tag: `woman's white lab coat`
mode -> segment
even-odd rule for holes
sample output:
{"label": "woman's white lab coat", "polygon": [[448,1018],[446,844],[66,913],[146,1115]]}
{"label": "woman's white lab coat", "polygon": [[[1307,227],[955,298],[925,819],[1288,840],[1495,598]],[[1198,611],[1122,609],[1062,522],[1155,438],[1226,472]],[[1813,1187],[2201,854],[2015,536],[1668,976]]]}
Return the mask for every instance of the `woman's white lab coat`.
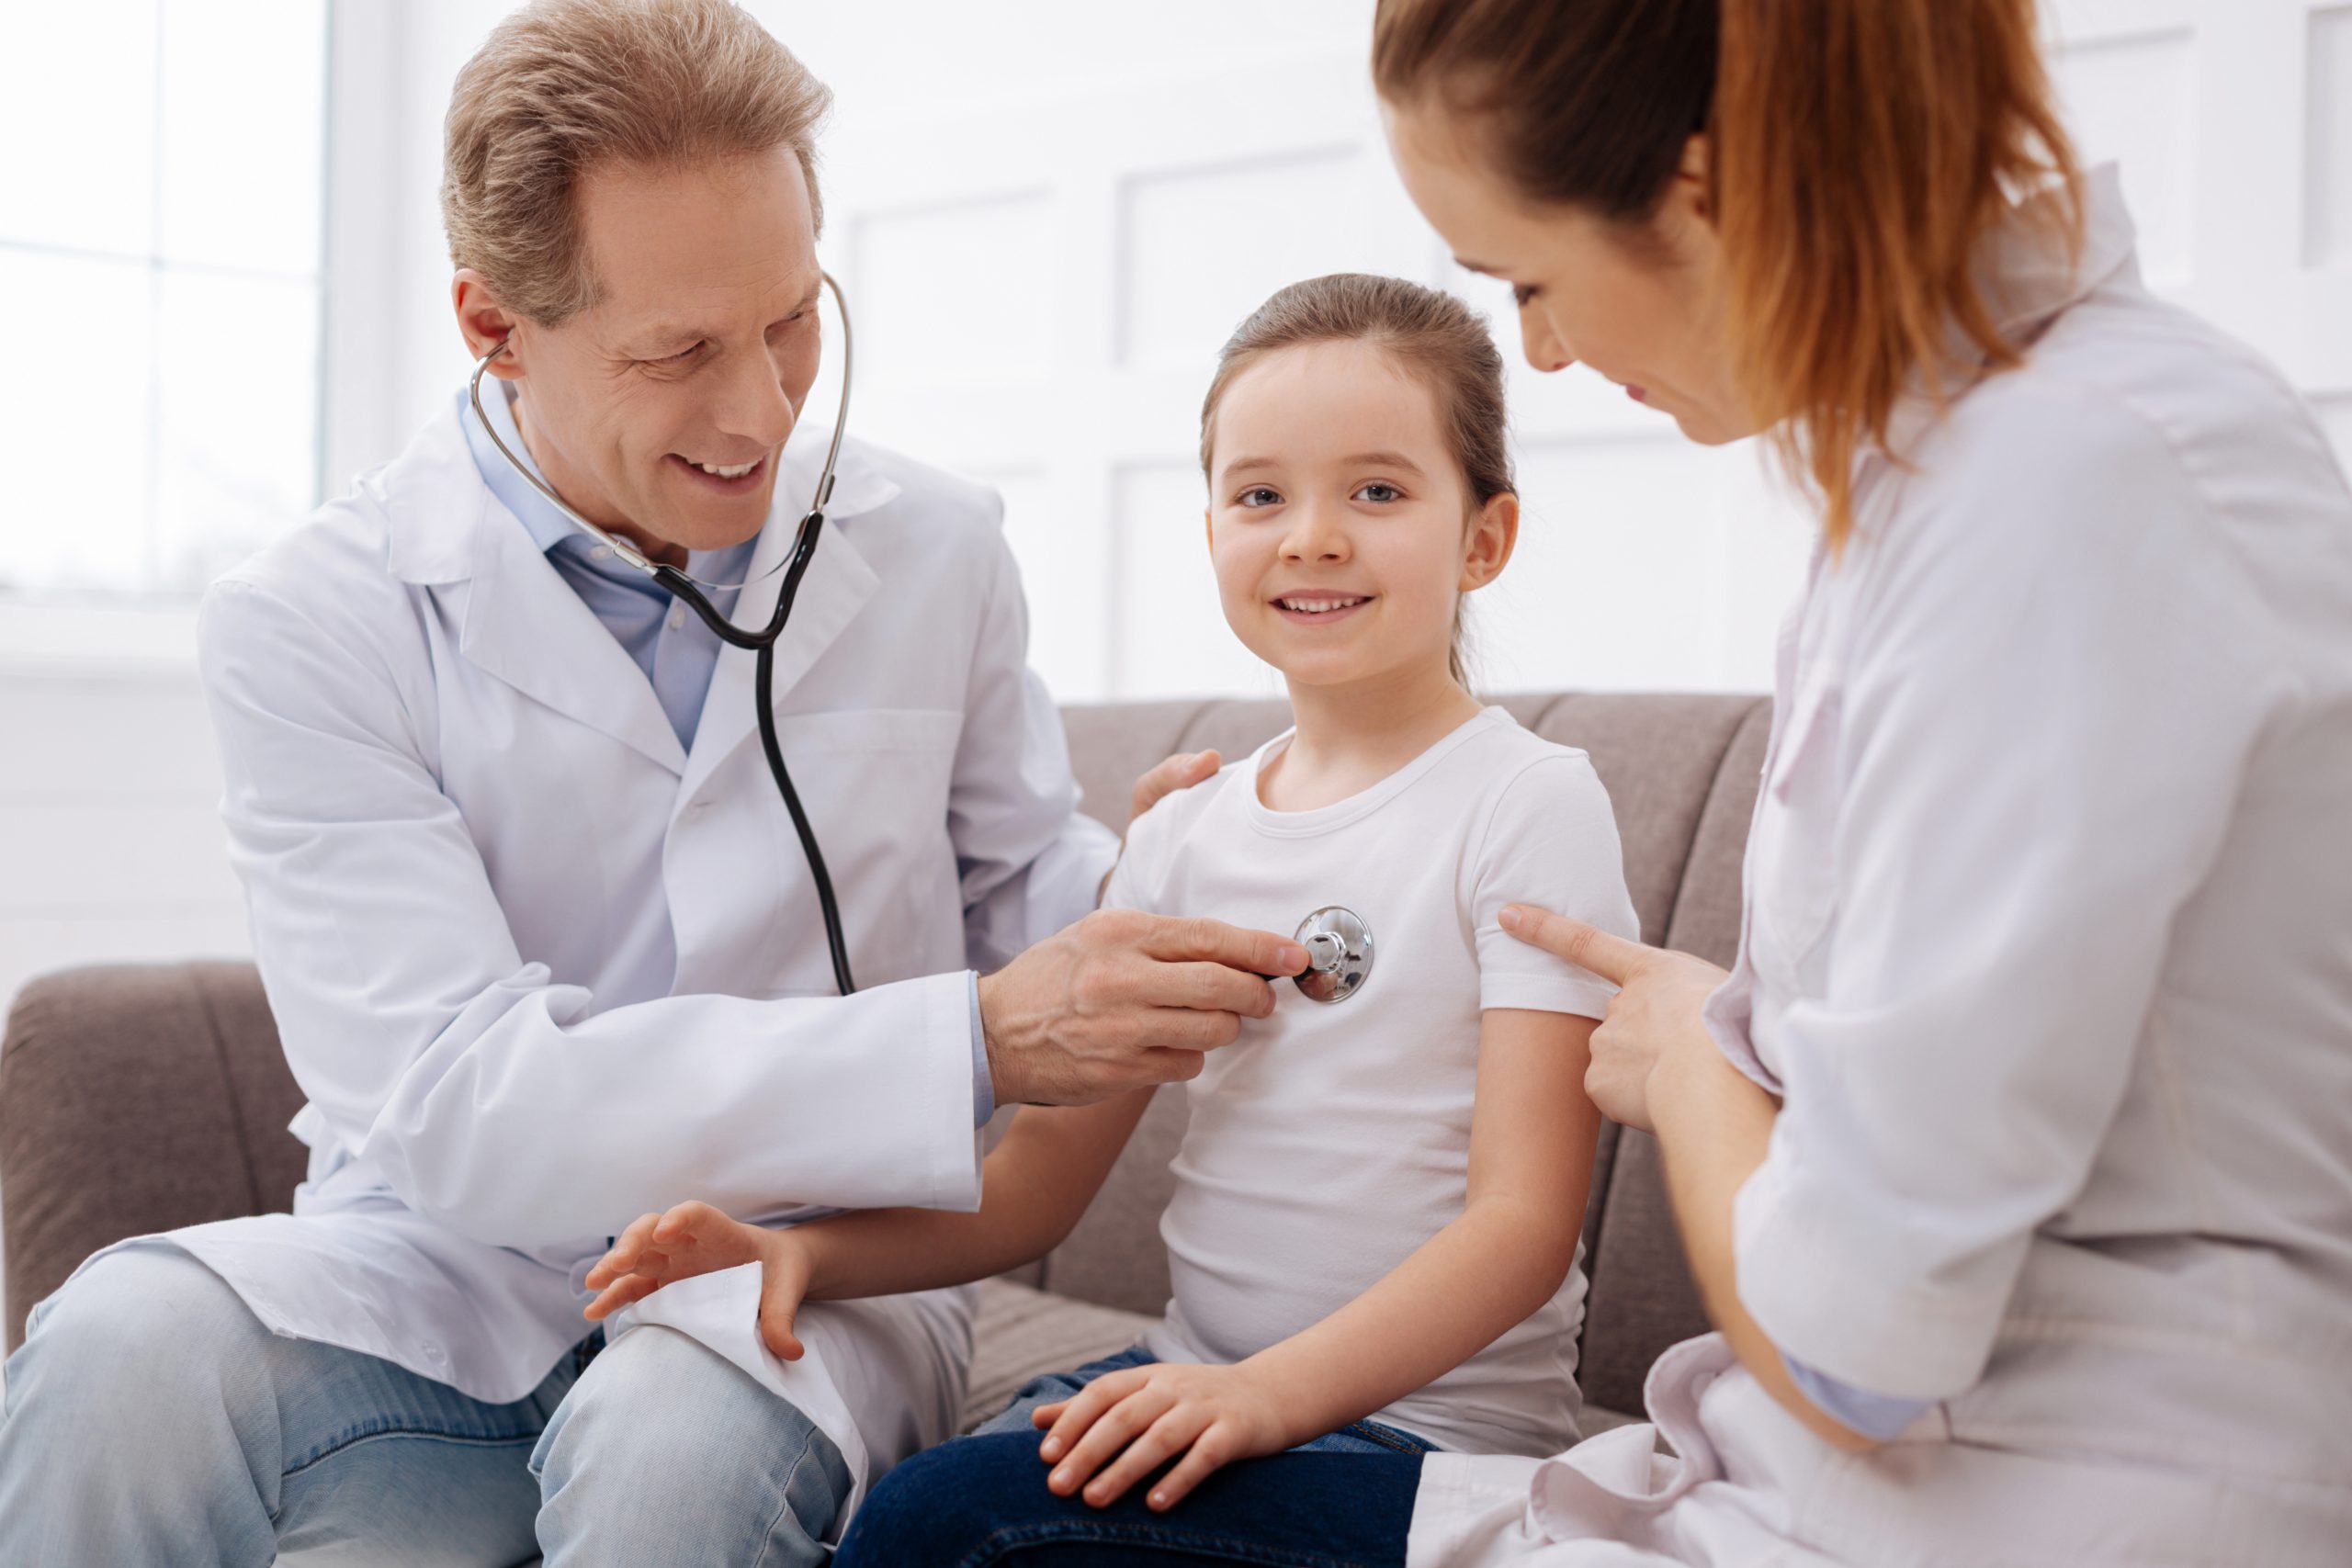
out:
{"label": "woman's white lab coat", "polygon": [[[722,652],[691,750],[682,747],[644,675],[481,480],[453,408],[393,462],[215,587],[201,615],[202,668],[226,766],[225,816],[270,1005],[307,1104],[292,1127],[313,1152],[293,1213],[200,1226],[172,1237],[223,1276],[272,1329],[383,1357],[489,1402],[521,1398],[586,1331],[579,1280],[611,1233],[637,1215],[697,1195],[746,1216],[810,1205],[978,1205],[971,977],[1087,911],[1115,846],[1076,804],[1057,713],[1024,665],[1025,610],[992,493],[854,443],[844,449],[825,533],[775,659],[780,740],[828,859],[861,992],[836,998],[811,879],[754,735],[751,654]],[[951,1433],[970,1337],[967,1292],[811,1308],[803,1322],[812,1355],[786,1369],[753,1338],[754,1269],[706,1278],[639,1310],[691,1331],[800,1403],[864,1472]],[[788,547],[815,466],[795,442],[752,571],[764,572]],[[745,589],[736,618],[764,622],[780,579]]]}
{"label": "woman's white lab coat", "polygon": [[1653,1453],[1651,1426],[1609,1433],[1551,1461],[1430,1459],[1413,1521],[1412,1564],[1548,1568],[1589,1564],[2342,1564],[2352,1561],[2352,500],[2312,418],[2268,365],[2142,288],[2111,170],[2093,176],[2083,265],[2019,221],[1988,246],[1985,276],[2030,360],[1964,392],[1941,423],[1914,406],[1891,444],[1912,467],[1871,455],[1860,470],[1860,532],[1841,560],[1821,562],[1782,638],[1773,734],[1749,846],[1742,953],[1709,1021],[1734,1062],[1786,1100],[1767,1157],[1735,1206],[1740,1299],[1782,1352],[1856,1388],[1938,1403],[1896,1440],[1862,1457],[1833,1451],[1775,1405],[1713,1335],[1674,1348],[1651,1374],[1648,1408],[1678,1458]]}

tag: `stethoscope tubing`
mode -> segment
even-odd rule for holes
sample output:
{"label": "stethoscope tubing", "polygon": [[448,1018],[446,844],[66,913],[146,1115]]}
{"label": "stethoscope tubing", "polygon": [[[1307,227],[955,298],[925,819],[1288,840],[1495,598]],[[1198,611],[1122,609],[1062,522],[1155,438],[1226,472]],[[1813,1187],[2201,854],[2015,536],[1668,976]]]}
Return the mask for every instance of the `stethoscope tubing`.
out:
{"label": "stethoscope tubing", "polygon": [[820,273],[821,281],[833,294],[842,326],[842,378],[833,431],[810,508],[801,519],[769,622],[756,630],[736,626],[711,603],[704,590],[715,586],[748,587],[752,584],[704,585],[672,565],[651,561],[634,544],[590,522],[567,503],[503,443],[483,408],[480,385],[490,363],[506,349],[503,340],[478,360],[468,391],[478,421],[505,461],[564,515],[630,565],[659,581],[725,643],[754,652],[754,687],[758,731],[766,762],[801,843],[820,905],[831,966],[841,996],[855,992],[837,898],[821,850],[783,755],[773,705],[775,649],[790,620],[798,592],[820,543],[846,427],[854,364],[852,327],[844,293],[830,273]]}

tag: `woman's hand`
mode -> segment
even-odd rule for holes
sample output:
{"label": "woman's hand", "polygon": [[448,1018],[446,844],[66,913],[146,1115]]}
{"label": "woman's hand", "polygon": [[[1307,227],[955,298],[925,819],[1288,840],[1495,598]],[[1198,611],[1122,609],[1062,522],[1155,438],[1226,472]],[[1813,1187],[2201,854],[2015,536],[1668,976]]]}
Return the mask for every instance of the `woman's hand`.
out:
{"label": "woman's hand", "polygon": [[1091,1506],[1106,1506],[1180,1453],[1182,1461],[1152,1488],[1147,1505],[1160,1512],[1171,1507],[1216,1468],[1234,1460],[1282,1451],[1293,1443],[1268,1392],[1246,1367],[1162,1363],[1112,1372],[1095,1380],[1069,1400],[1039,1407],[1032,1416],[1036,1426],[1048,1428],[1040,1447],[1041,1459],[1056,1465],[1048,1478],[1049,1490],[1065,1496],[1080,1492]]}
{"label": "woman's hand", "polygon": [[736,1221],[706,1202],[687,1201],[663,1213],[647,1213],[630,1225],[584,1277],[585,1287],[602,1292],[584,1310],[583,1316],[596,1322],[669,1283],[755,1261],[763,1266],[759,1328],[767,1348],[785,1360],[797,1360],[804,1352],[793,1331],[796,1314],[809,1288],[814,1264],[808,1241],[792,1230],[773,1230]]}
{"label": "woman's hand", "polygon": [[1501,912],[1503,929],[1521,942],[1544,949],[1620,987],[1593,1038],[1585,1089],[1603,1113],[1623,1125],[1654,1132],[1650,1101],[1659,1073],[1679,1071],[1696,1053],[1715,1054],[1717,1049],[1702,1018],[1705,1000],[1727,977],[1726,972],[1691,955],[1629,941],[1570,918],[1527,906],[1511,906]]}

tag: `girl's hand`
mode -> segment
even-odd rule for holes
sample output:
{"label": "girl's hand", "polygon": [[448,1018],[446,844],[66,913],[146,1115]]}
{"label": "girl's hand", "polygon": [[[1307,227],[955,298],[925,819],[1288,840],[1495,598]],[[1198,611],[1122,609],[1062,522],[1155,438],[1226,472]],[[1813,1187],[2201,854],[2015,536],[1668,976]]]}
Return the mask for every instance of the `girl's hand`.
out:
{"label": "girl's hand", "polygon": [[793,1332],[797,1309],[807,1294],[813,1268],[807,1241],[789,1230],[773,1230],[739,1222],[706,1203],[688,1201],[662,1214],[648,1213],[628,1226],[584,1279],[585,1287],[602,1292],[584,1310],[583,1316],[594,1322],[672,1282],[754,1261],[763,1265],[759,1328],[765,1346],[782,1359],[796,1360],[805,1352]]}
{"label": "girl's hand", "polygon": [[1036,1426],[1048,1428],[1039,1456],[1056,1466],[1047,1479],[1050,1491],[1065,1496],[1080,1492],[1091,1506],[1104,1507],[1180,1453],[1182,1462],[1151,1488],[1147,1506],[1160,1512],[1171,1507],[1215,1469],[1234,1460],[1281,1451],[1293,1443],[1269,1393],[1243,1366],[1157,1364],[1111,1372],[1092,1382],[1069,1400],[1040,1407],[1032,1416]]}
{"label": "girl's hand", "polygon": [[1717,1049],[1702,1019],[1705,999],[1728,977],[1726,972],[1691,955],[1629,941],[1568,917],[1516,904],[1501,911],[1503,929],[1521,942],[1544,949],[1620,987],[1592,1038],[1585,1089],[1603,1113],[1623,1125],[1654,1132],[1650,1103],[1660,1072],[1675,1072],[1696,1053],[1715,1054]]}

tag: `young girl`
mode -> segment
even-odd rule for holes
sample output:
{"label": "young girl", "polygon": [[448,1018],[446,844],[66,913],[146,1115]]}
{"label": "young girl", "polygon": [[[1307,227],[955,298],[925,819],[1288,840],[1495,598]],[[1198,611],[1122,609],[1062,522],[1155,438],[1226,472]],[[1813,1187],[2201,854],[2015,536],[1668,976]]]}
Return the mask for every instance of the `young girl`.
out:
{"label": "young girl", "polygon": [[[1575,1346],[1585,1291],[1578,1240],[1600,1119],[1582,1090],[1589,1039],[1611,988],[1577,968],[1503,935],[1497,917],[1515,901],[1564,909],[1629,938],[1636,933],[1609,799],[1583,753],[1537,739],[1466,691],[1459,651],[1462,598],[1502,571],[1517,534],[1499,357],[1481,322],[1452,297],[1398,280],[1341,274],[1285,288],[1227,343],[1203,412],[1208,543],[1226,616],[1239,638],[1286,677],[1296,728],[1136,820],[1104,903],[1289,931],[1318,907],[1341,906],[1369,926],[1373,958],[1357,989],[1328,1003],[1283,985],[1275,1012],[1205,1059],[1162,1227],[1174,1286],[1165,1322],[1122,1356],[1034,1382],[984,1432],[1041,1428],[1050,1490],[1102,1507],[1174,1461],[1147,1500],[1164,1511],[1225,1461],[1302,1447],[1341,1453],[1553,1453],[1576,1440]],[[694,1203],[634,1224],[589,1277],[596,1319],[672,1280],[757,1260],[764,1269],[762,1336],[779,1357],[798,1356],[792,1318],[801,1300],[876,1295],[980,1280],[1042,1256],[1069,1233],[1148,1103],[1146,1091],[1088,1108],[1023,1108],[987,1162],[979,1212],[871,1211],[774,1232]],[[895,1476],[869,1506],[940,1467],[918,1463]]]}

